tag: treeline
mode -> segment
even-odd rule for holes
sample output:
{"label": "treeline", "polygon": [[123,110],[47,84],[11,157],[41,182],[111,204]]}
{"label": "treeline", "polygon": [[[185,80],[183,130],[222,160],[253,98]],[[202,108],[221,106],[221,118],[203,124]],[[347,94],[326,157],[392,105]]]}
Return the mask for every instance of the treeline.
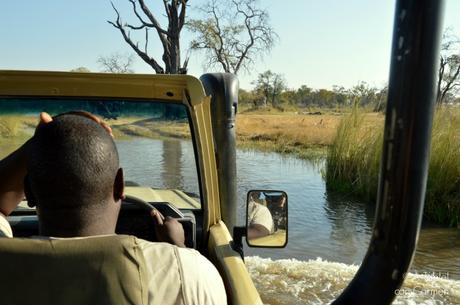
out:
{"label": "treeline", "polygon": [[239,92],[239,103],[250,108],[257,108],[269,106],[281,109],[294,106],[300,108],[318,107],[321,108],[344,108],[352,106],[358,106],[365,107],[373,111],[382,111],[385,107],[387,92],[387,87],[381,88],[376,88],[371,86],[364,82],[362,82],[350,89],[339,86],[334,86],[332,90],[324,89],[314,89],[304,85],[297,89],[290,89],[283,85],[281,89],[268,83],[263,84],[255,82],[255,89],[248,91],[241,88]]}
{"label": "treeline", "polygon": [[95,100],[51,99],[9,99],[0,103],[0,114],[36,114],[40,112],[47,112],[53,115],[70,111],[81,110],[90,112],[100,116],[105,119],[116,119],[121,116],[130,116],[137,115],[153,117],[160,119],[187,119],[187,113],[184,105],[174,104],[158,103],[135,101],[126,101],[122,100],[114,101],[107,100],[103,101]]}
{"label": "treeline", "polygon": [[[334,86],[332,90],[324,89],[314,89],[304,85],[297,89],[291,89],[287,87],[284,78],[281,74],[274,73],[270,71],[260,73],[257,80],[253,82],[254,88],[249,91],[240,88],[239,97],[239,102],[241,106],[254,109],[269,106],[282,110],[286,108],[296,107],[297,108],[327,108],[331,109],[346,108],[353,106],[363,107],[370,111],[384,111],[388,92],[388,87],[378,88],[371,86],[365,82],[361,82],[351,88],[347,89],[341,86]],[[460,97],[450,93],[445,98],[444,104],[460,104]]]}

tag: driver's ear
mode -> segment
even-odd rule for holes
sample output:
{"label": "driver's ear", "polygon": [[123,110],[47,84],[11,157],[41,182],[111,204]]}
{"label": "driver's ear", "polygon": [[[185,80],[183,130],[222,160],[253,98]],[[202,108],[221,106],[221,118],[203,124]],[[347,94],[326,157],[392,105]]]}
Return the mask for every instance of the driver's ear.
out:
{"label": "driver's ear", "polygon": [[23,182],[24,186],[24,193],[27,200],[27,202],[28,206],[32,208],[37,206],[37,201],[31,190],[30,181],[29,177],[30,176],[26,175]]}
{"label": "driver's ear", "polygon": [[122,168],[119,168],[116,175],[114,183],[113,192],[114,200],[117,201],[122,200],[125,198],[124,189],[124,181],[123,172]]}

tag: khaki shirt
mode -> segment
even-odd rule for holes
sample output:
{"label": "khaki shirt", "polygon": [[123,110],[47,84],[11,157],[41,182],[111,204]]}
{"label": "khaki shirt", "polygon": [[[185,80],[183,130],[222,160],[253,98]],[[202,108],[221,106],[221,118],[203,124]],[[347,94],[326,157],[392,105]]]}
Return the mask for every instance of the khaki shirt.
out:
{"label": "khaki shirt", "polygon": [[269,234],[274,233],[274,224],[272,216],[268,208],[265,206],[261,204],[251,200],[248,205],[248,225],[254,224],[258,224],[263,226],[271,233]]}
{"label": "khaki shirt", "polygon": [[[138,239],[139,243],[144,255],[149,281],[148,285],[149,289],[149,305],[170,305],[207,304],[212,305],[223,304],[227,304],[226,294],[222,279],[219,274],[214,265],[197,251],[193,249],[184,248],[180,248],[167,243],[154,243],[140,239]],[[0,213],[0,237],[12,237],[12,230],[5,216]]]}

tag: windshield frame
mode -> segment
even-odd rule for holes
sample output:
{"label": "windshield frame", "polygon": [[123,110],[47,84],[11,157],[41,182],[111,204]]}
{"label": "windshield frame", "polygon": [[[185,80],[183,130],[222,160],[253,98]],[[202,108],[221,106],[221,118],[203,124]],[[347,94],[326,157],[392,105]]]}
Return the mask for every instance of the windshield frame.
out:
{"label": "windshield frame", "polygon": [[212,138],[212,128],[210,118],[210,97],[206,96],[201,82],[196,78],[189,75],[157,75],[135,74],[86,73],[64,72],[23,71],[0,71],[0,97],[7,98],[42,98],[51,99],[55,98],[92,99],[119,99],[136,101],[137,100],[181,104],[186,106],[192,140],[194,149],[201,203],[201,209],[204,213],[204,232],[208,231],[211,225],[216,223],[221,219],[220,211],[218,182],[215,176],[217,170],[214,152],[214,144]]}

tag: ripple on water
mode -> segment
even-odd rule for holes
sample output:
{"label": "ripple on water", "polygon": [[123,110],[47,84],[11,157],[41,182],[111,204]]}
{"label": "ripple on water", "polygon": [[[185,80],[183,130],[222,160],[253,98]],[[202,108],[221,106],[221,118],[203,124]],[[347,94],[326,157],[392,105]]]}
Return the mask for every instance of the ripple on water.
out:
{"label": "ripple on water", "polygon": [[[325,261],[320,258],[313,260],[303,261],[292,259],[273,260],[268,258],[254,256],[245,258],[246,264],[264,303],[272,305],[328,304],[337,297],[353,277],[359,266]],[[446,305],[460,304],[460,281],[425,275],[409,274],[403,286],[393,304],[401,305],[405,304]]]}

